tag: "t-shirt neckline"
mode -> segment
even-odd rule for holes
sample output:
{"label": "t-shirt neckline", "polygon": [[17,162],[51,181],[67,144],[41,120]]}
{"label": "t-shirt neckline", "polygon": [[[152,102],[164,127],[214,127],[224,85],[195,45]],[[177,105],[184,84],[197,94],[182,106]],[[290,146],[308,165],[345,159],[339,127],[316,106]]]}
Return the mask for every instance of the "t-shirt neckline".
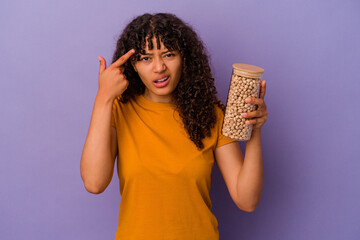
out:
{"label": "t-shirt neckline", "polygon": [[176,108],[176,105],[171,103],[168,103],[154,102],[147,99],[142,95],[140,94],[141,95],[137,95],[135,100],[139,103],[138,104],[149,109],[170,109],[172,110]]}

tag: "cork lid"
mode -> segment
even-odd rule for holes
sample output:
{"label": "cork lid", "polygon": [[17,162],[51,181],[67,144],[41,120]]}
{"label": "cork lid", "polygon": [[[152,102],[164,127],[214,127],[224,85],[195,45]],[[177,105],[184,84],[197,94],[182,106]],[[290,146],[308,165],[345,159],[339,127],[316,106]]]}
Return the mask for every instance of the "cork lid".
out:
{"label": "cork lid", "polygon": [[239,75],[241,75],[253,77],[260,78],[264,71],[264,69],[260,67],[254,65],[239,63],[234,63],[232,66],[235,73]]}

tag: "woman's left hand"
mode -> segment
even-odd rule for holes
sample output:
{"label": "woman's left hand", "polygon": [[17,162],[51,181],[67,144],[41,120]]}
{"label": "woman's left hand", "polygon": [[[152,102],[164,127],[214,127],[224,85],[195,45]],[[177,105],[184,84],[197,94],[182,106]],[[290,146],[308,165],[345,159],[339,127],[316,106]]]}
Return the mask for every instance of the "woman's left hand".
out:
{"label": "woman's left hand", "polygon": [[248,103],[254,104],[258,106],[256,111],[249,112],[240,114],[244,117],[248,119],[246,122],[247,125],[253,125],[253,130],[256,129],[261,129],[261,128],[265,122],[266,122],[268,113],[266,105],[264,101],[265,94],[266,88],[266,84],[265,80],[262,80],[260,88],[260,91],[259,98],[249,97],[244,100]]}

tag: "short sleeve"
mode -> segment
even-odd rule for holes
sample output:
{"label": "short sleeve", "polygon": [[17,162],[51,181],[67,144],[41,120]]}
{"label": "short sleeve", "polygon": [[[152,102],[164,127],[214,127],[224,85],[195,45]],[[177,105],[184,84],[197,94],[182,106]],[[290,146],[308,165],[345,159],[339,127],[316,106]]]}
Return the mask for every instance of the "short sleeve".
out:
{"label": "short sleeve", "polygon": [[231,139],[227,137],[222,134],[222,127],[224,118],[224,114],[220,107],[218,106],[216,106],[217,118],[217,122],[218,136],[216,148],[227,144],[232,142],[236,142],[236,140]]}

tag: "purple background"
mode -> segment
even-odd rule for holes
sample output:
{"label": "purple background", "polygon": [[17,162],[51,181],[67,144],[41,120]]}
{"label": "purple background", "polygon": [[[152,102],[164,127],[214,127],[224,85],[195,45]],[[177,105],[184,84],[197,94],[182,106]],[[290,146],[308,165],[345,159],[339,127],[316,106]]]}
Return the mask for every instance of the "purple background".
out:
{"label": "purple background", "polygon": [[214,168],[211,193],[213,210],[219,221],[220,239],[274,239],[278,240],[329,239],[360,239],[359,217],[360,213],[359,136],[360,137],[358,96],[360,87],[360,2],[355,0],[280,1],[232,0],[215,2],[186,0],[178,1],[91,1],[87,0],[71,1],[12,0],[0,2],[0,72],[1,76],[0,99],[1,120],[0,129],[0,238],[5,240],[30,239],[114,239],[120,198],[117,175],[103,194],[95,195],[86,192],[80,176],[80,158],[88,128],[97,87],[99,62],[96,56],[101,55],[110,62],[116,40],[126,23],[135,16],[147,12],[172,12],[193,26],[208,48],[220,99],[225,102],[233,62],[241,62],[261,66],[266,70],[263,79],[268,80],[266,100],[270,114],[262,132],[265,175],[262,201],[254,213],[246,213],[238,209],[232,201],[217,167]]}

